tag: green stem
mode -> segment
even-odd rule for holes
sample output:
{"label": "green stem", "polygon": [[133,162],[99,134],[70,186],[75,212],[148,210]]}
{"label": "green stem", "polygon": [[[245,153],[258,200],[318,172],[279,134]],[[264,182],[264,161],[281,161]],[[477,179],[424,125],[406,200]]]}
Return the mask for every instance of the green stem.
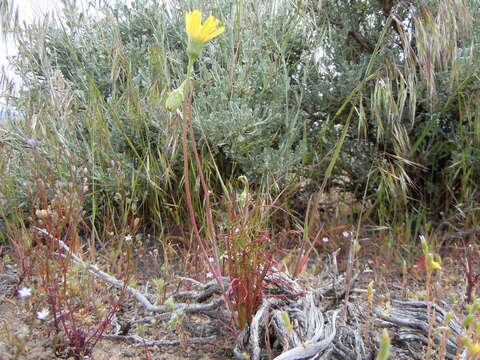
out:
{"label": "green stem", "polygon": [[191,57],[189,57],[189,60],[187,68],[187,76],[186,81],[187,89],[187,99],[189,98],[191,91],[192,90],[190,86],[191,78],[192,78],[193,66],[195,60]]}

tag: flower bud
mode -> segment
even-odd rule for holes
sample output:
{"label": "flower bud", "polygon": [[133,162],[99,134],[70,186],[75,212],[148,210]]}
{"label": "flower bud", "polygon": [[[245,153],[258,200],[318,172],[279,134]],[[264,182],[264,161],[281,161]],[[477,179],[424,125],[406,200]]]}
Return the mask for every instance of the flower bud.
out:
{"label": "flower bud", "polygon": [[373,280],[368,284],[367,291],[367,298],[370,303],[373,301],[374,297],[374,282]]}
{"label": "flower bud", "polygon": [[425,256],[429,252],[429,248],[425,238],[422,234],[420,237],[422,250]]}
{"label": "flower bud", "polygon": [[43,219],[47,218],[49,214],[49,212],[47,210],[43,209],[39,210],[38,208],[35,213],[38,218]]}
{"label": "flower bud", "polygon": [[387,360],[390,356],[390,338],[387,329],[383,329],[383,330],[380,342],[380,347],[377,355],[376,360]]}
{"label": "flower bud", "polygon": [[184,98],[183,87],[180,87],[180,88],[173,90],[170,94],[166,100],[165,104],[165,108],[169,111],[171,112],[175,112],[176,110],[182,106]]}
{"label": "flower bud", "polygon": [[187,54],[190,60],[193,62],[200,56],[203,50],[204,46],[205,43],[201,41],[197,41],[191,38],[190,38],[188,42],[187,49]]}

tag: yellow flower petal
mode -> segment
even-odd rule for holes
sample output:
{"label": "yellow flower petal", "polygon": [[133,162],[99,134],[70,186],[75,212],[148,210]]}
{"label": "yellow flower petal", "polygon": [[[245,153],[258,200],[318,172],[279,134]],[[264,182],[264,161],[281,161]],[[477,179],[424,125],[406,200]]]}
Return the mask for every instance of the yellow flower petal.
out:
{"label": "yellow flower petal", "polygon": [[471,354],[469,355],[475,356],[479,354],[480,354],[480,344],[478,343],[474,343],[476,344],[472,344],[471,348],[469,349]]}
{"label": "yellow flower petal", "polygon": [[188,36],[195,41],[206,42],[212,39],[217,36],[225,30],[224,27],[217,28],[220,22],[221,21],[210,15],[202,26],[202,16],[201,11],[197,9],[192,11],[185,14],[185,25],[186,31]]}
{"label": "yellow flower petal", "polygon": [[219,23],[219,20],[217,20],[212,16],[210,16],[207,20],[203,26],[201,33],[199,34],[199,38],[203,40],[204,41],[209,41],[205,39],[213,32],[214,32]]}
{"label": "yellow flower petal", "polygon": [[186,31],[188,35],[192,37],[196,37],[200,31],[202,27],[201,22],[201,17],[202,17],[201,13],[198,9],[191,12],[187,12],[185,16]]}
{"label": "yellow flower petal", "polygon": [[219,28],[210,34],[210,35],[206,37],[205,41],[209,41],[214,38],[220,34],[224,32],[225,28],[223,26]]}

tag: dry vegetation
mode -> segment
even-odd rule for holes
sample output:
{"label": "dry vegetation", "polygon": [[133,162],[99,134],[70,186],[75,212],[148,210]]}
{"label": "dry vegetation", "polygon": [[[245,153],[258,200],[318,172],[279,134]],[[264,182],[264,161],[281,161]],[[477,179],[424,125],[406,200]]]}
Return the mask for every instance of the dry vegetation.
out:
{"label": "dry vegetation", "polygon": [[[95,12],[65,0],[62,15],[32,24],[16,23],[15,1],[1,0],[2,27],[16,42],[19,54],[9,60],[22,82],[21,88],[3,73],[1,83],[10,113],[8,122],[0,128],[0,269],[0,359],[278,359],[480,359],[480,304],[475,295],[480,276],[478,260],[480,152],[479,68],[480,14],[475,0],[401,1],[271,1],[175,1],[135,0],[131,4],[92,2]],[[192,33],[185,34],[184,12],[197,8],[218,18],[226,31],[200,44],[204,49],[192,58]]]}

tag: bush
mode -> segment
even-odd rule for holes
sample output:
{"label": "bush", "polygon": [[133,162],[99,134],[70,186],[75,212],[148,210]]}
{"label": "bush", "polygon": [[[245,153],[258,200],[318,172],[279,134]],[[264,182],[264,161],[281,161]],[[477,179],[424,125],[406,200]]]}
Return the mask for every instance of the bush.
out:
{"label": "bush", "polygon": [[[355,6],[326,0],[320,9],[316,1],[281,2],[272,10],[270,4],[253,1],[210,1],[206,11],[217,14],[228,29],[196,65],[195,128],[211,190],[220,197],[226,183],[238,188],[238,176],[245,175],[257,191],[270,195],[307,183],[315,192],[321,185],[338,186],[362,199],[366,193],[372,218],[382,223],[402,222],[406,213],[415,211],[437,215],[463,203],[464,210],[475,209],[479,193],[475,190],[479,174],[478,94],[475,81],[478,75],[479,14],[474,1],[410,1],[395,6],[386,1],[355,2]],[[105,224],[106,219],[126,225],[134,218],[161,230],[166,225],[185,223],[178,119],[162,108],[167,93],[178,86],[187,62],[184,52],[183,11],[204,5],[190,0],[184,7],[166,8],[159,0],[134,0],[131,4],[103,4],[92,12],[75,7],[70,1],[64,10],[65,22],[60,23],[51,19],[15,30],[20,53],[12,60],[24,84],[13,105],[26,118],[10,131],[21,139],[35,139],[38,148],[56,164],[55,175],[59,180],[65,177],[71,164],[87,168],[91,195],[85,209],[94,225]],[[9,186],[3,197],[10,200],[23,193],[13,179],[28,179],[31,173],[23,158],[23,143],[17,142],[9,158]],[[196,194],[196,211],[203,211],[202,199]]]}

